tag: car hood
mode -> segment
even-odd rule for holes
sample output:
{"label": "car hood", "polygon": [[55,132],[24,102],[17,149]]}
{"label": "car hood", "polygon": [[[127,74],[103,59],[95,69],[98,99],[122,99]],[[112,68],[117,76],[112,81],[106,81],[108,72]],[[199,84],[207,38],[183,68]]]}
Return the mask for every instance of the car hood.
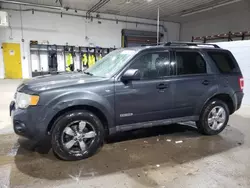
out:
{"label": "car hood", "polygon": [[52,89],[70,86],[76,85],[102,81],[108,79],[106,78],[93,76],[87,75],[83,73],[64,73],[62,74],[52,75],[48,75],[36,77],[29,80],[25,80],[18,88],[17,90],[21,92],[24,90],[35,91],[39,92]]}

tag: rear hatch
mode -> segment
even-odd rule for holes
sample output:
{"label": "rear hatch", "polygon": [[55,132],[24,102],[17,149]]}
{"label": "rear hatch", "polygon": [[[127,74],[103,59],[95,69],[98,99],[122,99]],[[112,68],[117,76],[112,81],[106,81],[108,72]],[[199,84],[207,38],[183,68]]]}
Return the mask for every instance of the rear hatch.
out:
{"label": "rear hatch", "polygon": [[221,81],[225,80],[226,81],[222,83],[228,85],[236,92],[243,92],[244,86],[244,79],[242,73],[238,64],[232,53],[226,50],[222,50],[220,51],[209,51],[207,52],[208,54],[214,62],[216,66],[220,72],[220,78],[222,79]]}

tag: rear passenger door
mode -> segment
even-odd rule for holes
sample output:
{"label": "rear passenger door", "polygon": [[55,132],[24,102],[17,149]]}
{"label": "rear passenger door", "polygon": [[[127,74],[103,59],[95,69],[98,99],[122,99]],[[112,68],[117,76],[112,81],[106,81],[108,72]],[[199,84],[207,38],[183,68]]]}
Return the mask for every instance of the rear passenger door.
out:
{"label": "rear passenger door", "polygon": [[194,116],[198,117],[199,111],[201,107],[211,94],[212,93],[216,93],[217,88],[217,84],[215,79],[215,75],[211,74],[211,69],[209,65],[204,58],[204,54],[202,52],[191,50],[176,50],[175,53],[176,73],[175,71],[176,76],[173,81],[174,85],[174,109],[176,118],[181,117]]}

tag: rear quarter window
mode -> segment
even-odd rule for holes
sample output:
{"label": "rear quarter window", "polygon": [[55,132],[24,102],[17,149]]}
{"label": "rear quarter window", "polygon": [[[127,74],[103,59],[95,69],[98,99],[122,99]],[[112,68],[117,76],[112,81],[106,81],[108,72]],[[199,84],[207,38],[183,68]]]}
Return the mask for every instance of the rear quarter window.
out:
{"label": "rear quarter window", "polygon": [[230,73],[235,73],[240,72],[239,68],[237,64],[233,58],[229,53],[225,52],[207,52],[208,54],[212,59],[215,63],[220,72],[225,74]]}

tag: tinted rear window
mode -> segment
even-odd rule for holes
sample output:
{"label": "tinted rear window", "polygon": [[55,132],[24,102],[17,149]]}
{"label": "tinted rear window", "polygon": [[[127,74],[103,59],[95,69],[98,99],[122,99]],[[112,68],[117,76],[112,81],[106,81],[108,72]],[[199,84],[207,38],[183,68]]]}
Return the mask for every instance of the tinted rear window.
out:
{"label": "tinted rear window", "polygon": [[223,52],[208,52],[209,55],[215,63],[218,68],[219,69],[221,73],[232,73],[239,72],[239,69],[237,65],[233,59],[232,58],[230,54]]}

